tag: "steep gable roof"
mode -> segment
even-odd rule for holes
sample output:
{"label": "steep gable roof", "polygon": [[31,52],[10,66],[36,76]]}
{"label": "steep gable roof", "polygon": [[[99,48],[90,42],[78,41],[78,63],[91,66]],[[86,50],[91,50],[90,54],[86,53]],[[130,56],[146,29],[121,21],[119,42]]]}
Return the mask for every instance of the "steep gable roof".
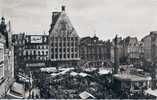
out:
{"label": "steep gable roof", "polygon": [[49,33],[51,38],[51,36],[56,36],[59,37],[57,36],[65,37],[63,36],[74,37],[78,37],[77,33],[70,21],[68,17],[65,12],[61,12],[56,16],[57,17],[53,19],[56,19],[52,22],[51,27]]}

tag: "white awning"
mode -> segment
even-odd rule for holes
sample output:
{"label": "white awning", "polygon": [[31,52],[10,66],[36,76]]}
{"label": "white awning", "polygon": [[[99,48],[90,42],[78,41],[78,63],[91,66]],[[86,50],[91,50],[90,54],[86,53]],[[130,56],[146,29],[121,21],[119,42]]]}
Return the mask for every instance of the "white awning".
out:
{"label": "white awning", "polygon": [[95,97],[91,94],[86,91],[83,92],[78,95],[82,98],[80,99],[89,99],[87,98],[92,97],[94,100]]}
{"label": "white awning", "polygon": [[19,93],[24,94],[24,85],[16,82],[14,82],[11,88],[11,90],[16,92]]}
{"label": "white awning", "polygon": [[75,72],[71,72],[70,75],[73,76],[77,76],[79,74]]}
{"label": "white awning", "polygon": [[153,90],[150,88],[146,90],[145,93],[153,96],[157,97],[157,89]]}
{"label": "white awning", "polygon": [[85,77],[89,75],[85,73],[84,72],[83,74],[82,72],[78,74],[83,77]]}

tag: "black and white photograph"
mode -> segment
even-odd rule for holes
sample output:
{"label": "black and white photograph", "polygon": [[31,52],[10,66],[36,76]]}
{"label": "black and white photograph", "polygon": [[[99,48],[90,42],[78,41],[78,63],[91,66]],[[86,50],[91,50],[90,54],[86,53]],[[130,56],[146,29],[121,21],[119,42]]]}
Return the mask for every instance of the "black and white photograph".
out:
{"label": "black and white photograph", "polygon": [[156,14],[157,6],[157,0],[0,0],[0,99],[84,99],[157,99],[157,12]]}

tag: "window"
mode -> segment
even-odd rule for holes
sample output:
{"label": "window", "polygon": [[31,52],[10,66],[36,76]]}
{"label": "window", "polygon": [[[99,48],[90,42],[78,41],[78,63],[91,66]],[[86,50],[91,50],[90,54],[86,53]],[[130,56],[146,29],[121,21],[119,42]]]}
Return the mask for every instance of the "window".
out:
{"label": "window", "polygon": [[70,45],[69,41],[67,45],[70,46]]}
{"label": "window", "polygon": [[74,46],[74,42],[71,42],[71,46]]}
{"label": "window", "polygon": [[67,52],[70,52],[70,49],[68,47]]}
{"label": "window", "polygon": [[62,46],[62,43],[60,41],[59,46]]}
{"label": "window", "polygon": [[64,58],[66,58],[66,54],[64,54]]}
{"label": "window", "polygon": [[77,54],[75,54],[75,57],[78,58]]}
{"label": "window", "polygon": [[62,49],[60,47],[59,51],[62,52]]}
{"label": "window", "polygon": [[36,55],[36,52],[34,50],[34,55]]}
{"label": "window", "polygon": [[56,60],[58,57],[57,53],[55,56]]}
{"label": "window", "polygon": [[40,55],[40,51],[38,51],[38,55]]}
{"label": "window", "polygon": [[51,50],[52,54],[54,51],[53,47]]}
{"label": "window", "polygon": [[58,45],[58,43],[55,43],[56,48]]}
{"label": "window", "polygon": [[57,50],[59,49],[55,48],[55,52],[59,51]]}
{"label": "window", "polygon": [[72,54],[71,57],[74,58],[74,54]]}
{"label": "window", "polygon": [[60,60],[62,58],[62,54],[60,54]]}
{"label": "window", "polygon": [[26,54],[26,52],[24,50],[23,53],[24,57]]}
{"label": "window", "polygon": [[48,55],[48,51],[46,51],[46,55]]}
{"label": "window", "polygon": [[69,59],[70,57],[69,53],[68,55],[67,55]]}
{"label": "window", "polygon": [[3,76],[4,78],[4,44],[0,43],[0,80]]}
{"label": "window", "polygon": [[26,51],[26,55],[28,55],[28,51]]}
{"label": "window", "polygon": [[64,46],[67,44],[64,42],[63,45]]}
{"label": "window", "polygon": [[66,48],[64,48],[64,52],[66,52]]}
{"label": "window", "polygon": [[72,52],[75,50],[72,48],[71,51]]}
{"label": "window", "polygon": [[28,55],[30,55],[30,51],[28,51]]}

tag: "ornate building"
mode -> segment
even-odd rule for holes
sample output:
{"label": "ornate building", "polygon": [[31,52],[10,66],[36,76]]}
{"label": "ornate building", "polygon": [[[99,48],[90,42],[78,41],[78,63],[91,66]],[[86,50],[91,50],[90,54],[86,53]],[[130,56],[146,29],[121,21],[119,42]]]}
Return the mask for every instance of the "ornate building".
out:
{"label": "ornate building", "polygon": [[80,56],[81,60],[92,61],[97,61],[110,60],[110,43],[108,42],[102,41],[97,38],[99,37],[93,36],[95,37],[90,38],[92,37],[85,37],[80,40]]}
{"label": "ornate building", "polygon": [[[120,37],[119,36],[117,43],[117,50],[118,54],[117,54],[119,61],[120,65],[121,64],[136,63],[142,60],[143,56],[143,43],[138,41],[139,40],[135,37],[127,37],[123,39]],[[114,43],[114,39],[112,42],[111,53],[111,61],[114,62],[114,51],[113,53],[114,49],[114,45],[115,47]]]}
{"label": "ornate building", "polygon": [[80,60],[79,55],[79,37],[76,31],[70,21],[68,17],[65,12],[65,6],[62,6],[62,11],[60,12],[53,12],[52,15],[52,20],[51,27],[49,31],[49,45],[50,59],[52,63],[51,65],[53,66],[68,65],[77,65],[78,61]]}
{"label": "ornate building", "polygon": [[14,79],[14,60],[13,56],[14,58],[13,48],[11,40],[11,34],[10,25],[10,21],[7,25],[5,22],[5,19],[2,17],[0,25],[0,98],[4,98],[4,97],[6,94],[12,83]]}
{"label": "ornate building", "polygon": [[23,52],[23,58],[25,63],[25,67],[30,68],[39,68],[48,66],[47,64],[49,59],[48,59],[49,54],[48,50],[49,52],[48,47],[48,35],[25,35],[25,48]]}

